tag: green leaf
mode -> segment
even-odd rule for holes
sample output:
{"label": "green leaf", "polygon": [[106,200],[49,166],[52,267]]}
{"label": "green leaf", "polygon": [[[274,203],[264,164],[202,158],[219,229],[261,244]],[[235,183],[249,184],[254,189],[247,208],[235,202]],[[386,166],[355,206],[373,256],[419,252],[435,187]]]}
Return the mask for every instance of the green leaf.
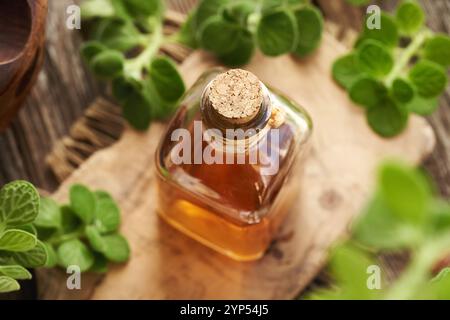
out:
{"label": "green leaf", "polygon": [[227,0],[201,0],[197,7],[195,15],[193,24],[196,30],[199,30],[205,21],[209,19],[210,17],[218,14],[224,6],[230,2]]}
{"label": "green leaf", "polygon": [[124,262],[128,260],[130,253],[130,249],[127,240],[122,236],[118,234],[114,234],[112,235],[108,235],[102,237],[106,247],[104,252],[103,252],[107,259],[114,262]]}
{"label": "green leaf", "polygon": [[0,191],[0,225],[4,225],[12,227],[23,225],[33,222],[39,211],[39,196],[37,191],[33,185],[25,181],[15,181],[4,186]]}
{"label": "green leaf", "polygon": [[34,222],[35,225],[39,227],[52,228],[61,228],[61,213],[59,205],[55,201],[50,198],[42,197],[40,205],[39,213]]}
{"label": "green leaf", "polygon": [[106,273],[108,270],[107,262],[108,264],[108,262],[106,258],[101,254],[96,252],[94,252],[94,256],[95,258],[94,263],[90,269],[88,270],[91,272],[98,273],[103,274],[101,273]]}
{"label": "green leaf", "polygon": [[424,98],[418,95],[415,95],[412,100],[407,106],[409,111],[410,111],[423,116],[432,114],[439,106],[439,102],[438,98],[429,98],[431,99]]}
{"label": "green leaf", "polygon": [[97,27],[93,36],[94,40],[97,40],[110,49],[119,51],[124,52],[128,51],[140,45],[142,41],[142,36],[136,28],[131,21],[120,19],[115,18],[113,19],[104,19],[100,21]]}
{"label": "green leaf", "polygon": [[106,248],[106,245],[98,229],[94,226],[87,226],[85,232],[86,232],[86,236],[89,241],[89,243],[94,250],[101,253],[105,252]]}
{"label": "green leaf", "polygon": [[16,252],[12,254],[12,258],[16,263],[21,265],[26,268],[32,268],[41,267],[45,265],[47,261],[47,252],[45,246],[42,242],[38,240],[36,246],[32,249],[28,251],[24,252]]}
{"label": "green leaf", "polygon": [[[398,28],[395,19],[388,15],[384,13],[382,13],[380,18],[381,22],[381,29],[369,29],[368,25],[367,20],[364,23],[364,30],[362,34],[361,39],[357,42],[361,44],[367,39],[377,40],[389,47],[394,47],[398,45],[399,41],[399,37]],[[370,15],[369,17],[367,19],[370,19]]]}
{"label": "green leaf", "polygon": [[450,227],[450,205],[448,202],[441,200],[436,200],[436,199],[430,203],[430,216],[432,228],[432,231],[439,233],[442,232],[447,232]]}
{"label": "green leaf", "polygon": [[112,50],[108,50],[99,53],[92,59],[91,64],[91,68],[94,73],[99,77],[103,79],[113,79],[117,77],[122,74],[124,67],[125,60],[123,56],[120,52]]}
{"label": "green leaf", "polygon": [[83,44],[81,48],[81,54],[86,63],[90,64],[94,57],[96,56],[107,49],[103,44],[98,41],[88,41]]}
{"label": "green leaf", "polygon": [[369,203],[359,218],[358,218],[353,227],[354,239],[365,245],[376,249],[391,250],[410,248],[421,243],[423,239],[421,230],[412,225],[404,223],[397,215],[393,213],[391,208],[387,205],[378,192]]}
{"label": "green leaf", "polygon": [[444,34],[438,34],[426,41],[424,48],[423,53],[424,58],[444,66],[445,67],[450,66],[450,37]]}
{"label": "green leaf", "polygon": [[88,249],[86,245],[79,240],[75,239],[62,243],[57,250],[58,258],[59,262],[62,266],[66,268],[71,265],[75,265],[79,267],[81,272],[87,271],[94,263],[94,257],[92,252]]}
{"label": "green leaf", "polygon": [[177,70],[176,66],[170,59],[163,57],[159,57],[154,59],[151,63],[149,73],[149,77],[154,87],[162,99],[167,102],[174,103],[178,101],[184,93],[185,87],[183,80]]}
{"label": "green leaf", "polygon": [[366,40],[359,48],[357,52],[357,58],[359,66],[363,71],[367,73],[376,77],[381,77],[386,75],[392,70],[394,63],[391,53],[379,42],[375,40]]}
{"label": "green leaf", "polygon": [[321,12],[317,8],[310,6],[306,6],[294,12],[296,20],[298,38],[298,42],[296,47],[293,52],[297,55],[301,57],[305,56],[309,54],[315,50],[319,46],[322,37],[323,27],[323,18]]}
{"label": "green leaf", "polygon": [[94,194],[86,187],[80,184],[76,184],[71,186],[70,191],[70,204],[71,208],[76,215],[86,224],[90,224],[92,222],[96,208],[96,198]]}
{"label": "green leaf", "polygon": [[407,124],[408,120],[408,113],[406,109],[402,105],[396,104],[391,98],[386,98],[376,106],[370,107],[367,111],[367,116],[368,122],[371,128],[377,133],[381,136],[386,138],[395,136],[402,132],[405,128]]}
{"label": "green leaf", "polygon": [[347,90],[351,88],[354,83],[364,75],[358,64],[357,57],[355,53],[351,53],[342,57],[338,59],[334,62],[332,71],[334,79],[343,87],[347,89]]}
{"label": "green leaf", "polygon": [[34,235],[24,231],[15,229],[10,229],[1,234],[0,235],[0,250],[4,250],[16,252],[21,252],[30,250],[36,246],[37,239]]}
{"label": "green leaf", "polygon": [[194,49],[198,48],[198,44],[195,33],[194,23],[196,11],[192,10],[188,15],[188,16],[178,32],[177,37],[178,42],[191,48]]}
{"label": "green leaf", "polygon": [[411,81],[415,86],[418,93],[423,97],[428,98],[432,98],[438,96],[445,90],[447,83],[447,77],[445,69],[441,66],[433,62],[425,60],[423,60],[414,65],[409,74],[409,77]]}
{"label": "green leaf", "polygon": [[138,93],[142,90],[142,86],[140,82],[132,78],[128,78],[124,76],[119,76],[112,81],[112,85],[111,87],[113,96],[122,104],[126,102],[134,93]]}
{"label": "green leaf", "polygon": [[141,131],[146,130],[149,126],[152,119],[152,107],[147,97],[140,92],[133,92],[128,98],[122,105],[123,115],[132,127],[136,129]]}
{"label": "green leaf", "polygon": [[409,103],[413,99],[415,94],[413,86],[406,80],[401,78],[398,78],[394,80],[394,81],[391,88],[391,93],[394,99],[401,103]]}
{"label": "green leaf", "polygon": [[69,233],[74,231],[80,227],[83,223],[83,222],[79,216],[74,212],[70,206],[62,206],[60,210],[61,210],[61,220],[62,232],[65,233]]}
{"label": "green leaf", "polygon": [[81,15],[83,20],[88,19],[99,17],[110,17],[114,15],[114,8],[111,4],[110,0],[86,0],[81,3]]}
{"label": "green leaf", "polygon": [[1,266],[0,264],[0,275],[2,276],[6,276],[14,279],[23,280],[28,280],[32,278],[31,274],[28,270],[23,267],[19,265],[15,265]]}
{"label": "green leaf", "polygon": [[43,242],[44,245],[47,253],[47,259],[45,265],[46,268],[52,268],[56,266],[58,262],[58,257],[56,252],[54,248],[51,244]]}
{"label": "green leaf", "polygon": [[256,9],[257,4],[253,2],[241,1],[235,1],[237,2],[232,2],[225,6],[223,10],[222,15],[224,19],[231,22],[236,23],[244,27],[248,18]]}
{"label": "green leaf", "polygon": [[224,20],[221,16],[214,16],[207,20],[200,31],[200,35],[199,40],[201,47],[218,55],[225,54],[232,51],[235,47],[237,43],[237,37],[240,32],[241,28],[237,25]]}
{"label": "green leaf", "polygon": [[330,262],[331,271],[339,286],[340,294],[340,299],[369,299],[375,297],[378,291],[370,290],[367,283],[369,275],[367,269],[375,263],[360,250],[350,244],[345,244],[337,247],[332,251]]}
{"label": "green leaf", "polygon": [[367,107],[375,107],[383,103],[386,99],[387,94],[387,90],[385,86],[380,82],[372,78],[368,77],[363,77],[358,80],[354,82],[349,91],[350,97],[354,102],[360,105]]}
{"label": "green leaf", "polygon": [[406,35],[413,35],[421,29],[424,25],[425,15],[420,5],[415,1],[403,1],[397,8],[396,16],[397,24],[399,28],[400,32]]}
{"label": "green leaf", "polygon": [[283,10],[265,14],[259,22],[256,33],[256,40],[261,51],[268,56],[278,56],[292,51],[298,46],[298,36],[296,19],[290,11]]}
{"label": "green leaf", "polygon": [[15,229],[21,230],[31,234],[35,236],[37,235],[37,231],[36,227],[32,224],[30,224],[32,223],[24,225],[15,227]]}
{"label": "green leaf", "polygon": [[250,62],[254,52],[255,47],[252,35],[248,30],[242,30],[237,37],[237,42],[235,48],[230,52],[225,55],[218,56],[221,62],[230,67],[236,67],[244,65]]}
{"label": "green leaf", "polygon": [[130,14],[136,17],[145,16],[149,16],[156,15],[160,13],[162,9],[161,6],[162,6],[161,1],[157,0],[148,1],[138,0],[127,0],[123,2],[125,6],[125,7]]}
{"label": "green leaf", "polygon": [[15,291],[20,290],[20,286],[18,282],[15,280],[9,277],[5,276],[0,276],[0,293],[4,293],[11,292]]}
{"label": "green leaf", "polygon": [[117,230],[120,223],[120,210],[114,201],[114,200],[106,198],[97,198],[97,209],[95,215],[94,224],[101,233],[106,233],[111,232]]}
{"label": "green leaf", "polygon": [[450,273],[445,268],[438,277],[427,283],[425,285],[420,291],[416,297],[414,297],[415,299],[442,300],[450,300]]}
{"label": "green leaf", "polygon": [[392,210],[392,212],[405,222],[418,225],[422,225],[427,217],[428,204],[431,198],[428,186],[424,178],[414,170],[396,163],[390,163],[384,165],[380,171],[379,176],[379,182],[381,194],[386,203]]}

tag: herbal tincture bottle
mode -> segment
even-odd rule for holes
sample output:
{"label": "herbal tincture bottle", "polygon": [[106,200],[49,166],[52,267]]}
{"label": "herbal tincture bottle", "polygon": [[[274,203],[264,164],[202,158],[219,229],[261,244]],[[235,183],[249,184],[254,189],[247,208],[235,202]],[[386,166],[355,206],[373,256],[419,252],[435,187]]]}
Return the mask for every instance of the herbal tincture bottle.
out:
{"label": "herbal tincture bottle", "polygon": [[236,260],[254,260],[260,258],[265,252],[298,194],[299,176],[301,167],[300,160],[312,130],[311,120],[305,110],[288,99],[268,88],[249,72],[237,69],[224,72],[220,69],[215,69],[204,74],[186,94],[177,113],[171,122],[157,150],[158,214],[175,228],[205,245]]}

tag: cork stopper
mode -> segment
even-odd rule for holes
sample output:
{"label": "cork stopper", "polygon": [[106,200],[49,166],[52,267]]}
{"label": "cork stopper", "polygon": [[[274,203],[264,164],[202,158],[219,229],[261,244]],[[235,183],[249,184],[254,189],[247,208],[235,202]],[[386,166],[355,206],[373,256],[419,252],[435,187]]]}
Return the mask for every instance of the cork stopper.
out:
{"label": "cork stopper", "polygon": [[259,80],[256,76],[249,72],[241,69],[233,69],[217,76],[211,83],[209,87],[208,96],[209,102],[213,112],[226,121],[233,124],[240,124],[247,123],[253,119],[259,114],[264,99],[263,89]]}

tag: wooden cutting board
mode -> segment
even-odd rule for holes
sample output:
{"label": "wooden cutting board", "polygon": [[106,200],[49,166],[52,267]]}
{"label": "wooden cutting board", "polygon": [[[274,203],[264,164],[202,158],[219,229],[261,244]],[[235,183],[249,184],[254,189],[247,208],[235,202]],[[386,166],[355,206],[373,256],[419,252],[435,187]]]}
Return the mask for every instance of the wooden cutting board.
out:
{"label": "wooden cutting board", "polygon": [[[106,276],[82,274],[82,290],[69,291],[66,287],[66,274],[57,269],[38,271],[39,297],[45,299],[286,299],[294,298],[318,273],[326,261],[326,254],[332,243],[345,234],[349,224],[362,207],[370,194],[377,164],[385,158],[397,157],[413,164],[418,164],[432,151],[434,144],[434,133],[423,118],[412,117],[407,130],[398,138],[387,140],[377,137],[368,127],[362,110],[350,102],[346,93],[335,84],[330,76],[331,63],[346,50],[331,35],[325,35],[322,46],[314,56],[300,61],[292,57],[267,58],[257,55],[247,68],[268,84],[282,91],[302,105],[310,112],[315,125],[311,151],[305,163],[305,174],[299,181],[302,192],[288,219],[267,254],[260,261],[240,263],[229,260],[179,233],[160,220],[155,212],[154,181],[154,153],[164,128],[164,124],[153,124],[146,134],[127,129],[118,143],[95,154],[64,182],[54,196],[57,201],[67,201],[68,188],[77,181],[95,188],[108,190],[118,201],[122,210],[121,232],[129,239],[133,255],[127,264],[112,266]],[[181,68],[186,84],[190,86],[202,72],[215,64],[211,56],[197,51],[185,61]]]}

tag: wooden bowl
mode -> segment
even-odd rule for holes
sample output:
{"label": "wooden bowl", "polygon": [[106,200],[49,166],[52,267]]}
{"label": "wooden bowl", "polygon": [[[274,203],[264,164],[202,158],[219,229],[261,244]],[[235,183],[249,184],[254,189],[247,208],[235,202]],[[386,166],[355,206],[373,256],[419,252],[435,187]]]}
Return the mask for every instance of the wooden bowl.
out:
{"label": "wooden bowl", "polygon": [[47,0],[0,0],[0,131],[4,130],[8,124],[18,111],[36,79],[38,73],[42,65],[44,49],[43,48],[45,36],[45,24],[47,12]]}

